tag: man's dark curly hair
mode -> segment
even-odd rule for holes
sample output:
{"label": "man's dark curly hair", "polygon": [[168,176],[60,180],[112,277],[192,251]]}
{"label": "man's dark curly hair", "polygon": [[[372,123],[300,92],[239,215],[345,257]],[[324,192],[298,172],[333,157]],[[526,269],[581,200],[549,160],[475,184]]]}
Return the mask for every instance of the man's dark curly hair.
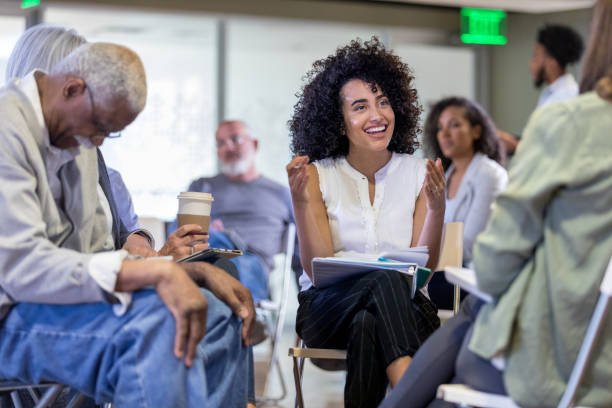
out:
{"label": "man's dark curly hair", "polygon": [[439,101],[432,106],[425,122],[424,133],[424,144],[428,157],[434,159],[439,157],[445,170],[451,163],[451,159],[444,156],[438,143],[437,136],[439,118],[444,110],[449,107],[459,107],[464,108],[465,112],[464,116],[469,122],[471,126],[481,125],[481,136],[473,142],[474,152],[480,152],[501,164],[505,158],[505,151],[497,136],[496,128],[492,120],[485,110],[478,104],[465,98],[452,96],[445,98]]}
{"label": "man's dark curly hair", "polygon": [[565,70],[567,65],[578,61],[582,54],[584,47],[583,41],[580,35],[573,29],[569,27],[561,25],[546,25],[538,31],[537,42],[541,44],[546,49],[547,53],[557,61],[561,69]]}
{"label": "man's dark curly hair", "polygon": [[338,48],[334,54],[315,62],[312,68],[305,76],[306,83],[298,95],[292,119],[288,122],[290,131],[292,153],[299,155],[308,155],[311,161],[348,155],[349,141],[343,131],[344,123],[340,93],[342,87],[351,80],[359,79],[370,84],[376,84],[388,98],[395,115],[395,123],[393,135],[387,148],[391,151],[401,153],[413,153],[418,146],[417,136],[419,132],[418,123],[421,107],[418,102],[417,93],[413,86],[414,80],[411,69],[396,56],[386,49],[377,37],[373,37],[370,41],[363,42],[358,39],[343,47]]}

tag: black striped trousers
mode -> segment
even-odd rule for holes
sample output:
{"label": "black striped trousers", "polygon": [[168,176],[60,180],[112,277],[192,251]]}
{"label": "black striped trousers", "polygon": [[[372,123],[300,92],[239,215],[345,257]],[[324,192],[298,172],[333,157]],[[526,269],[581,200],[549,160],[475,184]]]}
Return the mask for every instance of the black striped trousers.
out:
{"label": "black striped trousers", "polygon": [[386,374],[386,367],[399,357],[412,356],[429,335],[439,326],[436,307],[418,291],[414,299],[410,300],[410,286],[407,279],[400,272],[379,270],[371,272],[354,279],[346,280],[330,287],[319,289],[314,287],[300,293],[298,297],[299,303],[296,325],[296,331],[309,347],[347,349],[347,379],[344,392],[345,407],[377,407],[384,397],[388,381]]}

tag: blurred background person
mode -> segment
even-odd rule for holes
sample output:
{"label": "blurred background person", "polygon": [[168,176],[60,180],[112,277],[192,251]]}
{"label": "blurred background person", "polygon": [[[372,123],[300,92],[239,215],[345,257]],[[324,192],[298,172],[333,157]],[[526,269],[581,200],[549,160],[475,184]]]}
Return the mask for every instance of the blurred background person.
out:
{"label": "blurred background person", "polygon": [[578,85],[573,75],[567,71],[567,66],[580,60],[584,47],[581,36],[571,27],[560,25],[546,25],[538,31],[537,42],[534,47],[533,55],[529,63],[529,69],[534,81],[534,86],[539,89],[543,87],[538,103],[537,108],[553,103],[558,102],[577,96],[579,91]]}
{"label": "blurred background person", "polygon": [[[577,96],[579,91],[578,85],[573,75],[567,71],[567,66],[579,61],[584,49],[583,41],[579,33],[570,27],[562,25],[546,25],[538,31],[536,44],[534,45],[533,54],[528,64],[534,85],[538,89],[543,88],[536,108],[541,107]],[[514,153],[519,136],[499,130],[499,135],[509,153]]]}
{"label": "blurred background person", "polygon": [[507,171],[501,166],[504,158],[504,151],[496,136],[496,127],[486,111],[477,103],[462,97],[449,97],[439,101],[432,106],[426,119],[424,130],[424,144],[430,158],[440,157],[445,170],[446,184],[446,200],[445,223],[459,221],[464,223],[463,260],[464,265],[468,265],[472,259],[472,248],[476,237],[484,228],[489,217],[494,198],[507,184]]}
{"label": "blurred background person", "polygon": [[[258,172],[255,161],[259,143],[252,133],[247,124],[239,120],[227,120],[220,123],[215,134],[220,173],[212,177],[200,177],[190,184],[188,191],[211,193],[214,201],[211,211],[210,242],[212,247],[242,250],[246,254],[232,260],[238,267],[241,281],[251,290],[254,300],[263,300],[269,297],[268,275],[274,267],[274,256],[280,252],[283,246],[283,237],[288,224],[294,222],[293,211],[289,189]],[[297,275],[301,270],[297,249],[292,263]]]}
{"label": "blurred background person", "polygon": [[[444,222],[463,222],[463,265],[469,265],[472,260],[472,248],[477,235],[483,230],[489,217],[494,197],[506,187],[508,174],[501,164],[504,158],[503,148],[497,137],[495,125],[487,113],[479,104],[462,97],[449,97],[439,101],[432,106],[425,122],[424,135],[424,144],[429,157],[434,159],[440,157],[446,173],[446,208]],[[434,274],[428,286],[430,297],[439,308],[451,310],[454,286],[448,283],[442,274]]]}

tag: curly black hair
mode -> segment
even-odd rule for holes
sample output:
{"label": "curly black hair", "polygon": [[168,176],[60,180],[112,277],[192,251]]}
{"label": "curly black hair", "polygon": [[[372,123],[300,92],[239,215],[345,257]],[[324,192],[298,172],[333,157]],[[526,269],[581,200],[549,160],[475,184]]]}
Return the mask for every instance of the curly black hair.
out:
{"label": "curly black hair", "polygon": [[492,120],[485,110],[477,103],[469,100],[463,97],[452,96],[443,99],[432,105],[425,122],[424,131],[424,140],[425,150],[428,156],[434,160],[439,157],[445,170],[450,166],[451,160],[443,155],[437,139],[438,124],[440,116],[445,109],[449,107],[460,107],[465,109],[465,118],[469,121],[471,126],[480,125],[482,130],[480,137],[474,141],[473,147],[475,152],[481,152],[493,160],[502,163],[505,158],[505,151],[497,136],[497,130]]}
{"label": "curly black hair", "polygon": [[567,26],[559,25],[546,25],[538,31],[537,42],[541,44],[546,49],[547,53],[557,61],[561,69],[565,70],[566,66],[579,60],[584,49],[583,41],[580,35],[573,29]]}
{"label": "curly black hair", "polygon": [[417,136],[420,131],[418,127],[419,116],[422,110],[417,97],[417,93],[413,86],[414,78],[411,69],[396,56],[386,49],[377,37],[372,37],[370,41],[363,42],[358,39],[343,47],[339,47],[334,54],[315,62],[312,68],[305,76],[306,83],[297,95],[298,101],[294,107],[294,113],[289,123],[292,153],[299,155],[308,155],[311,161],[348,155],[349,142],[347,136],[343,134],[344,122],[340,92],[342,87],[351,80],[358,79],[373,85],[377,85],[387,96],[395,115],[395,125],[393,134],[387,149],[394,152],[411,154],[418,146]]}

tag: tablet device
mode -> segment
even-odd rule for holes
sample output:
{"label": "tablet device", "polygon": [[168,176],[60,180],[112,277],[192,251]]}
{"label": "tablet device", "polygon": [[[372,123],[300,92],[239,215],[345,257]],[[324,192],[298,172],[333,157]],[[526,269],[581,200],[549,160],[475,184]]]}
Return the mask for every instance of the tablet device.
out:
{"label": "tablet device", "polygon": [[214,248],[207,248],[207,249],[197,252],[179,260],[176,262],[203,262],[214,263],[220,259],[230,259],[239,256],[243,254],[243,252],[239,250],[228,249]]}

